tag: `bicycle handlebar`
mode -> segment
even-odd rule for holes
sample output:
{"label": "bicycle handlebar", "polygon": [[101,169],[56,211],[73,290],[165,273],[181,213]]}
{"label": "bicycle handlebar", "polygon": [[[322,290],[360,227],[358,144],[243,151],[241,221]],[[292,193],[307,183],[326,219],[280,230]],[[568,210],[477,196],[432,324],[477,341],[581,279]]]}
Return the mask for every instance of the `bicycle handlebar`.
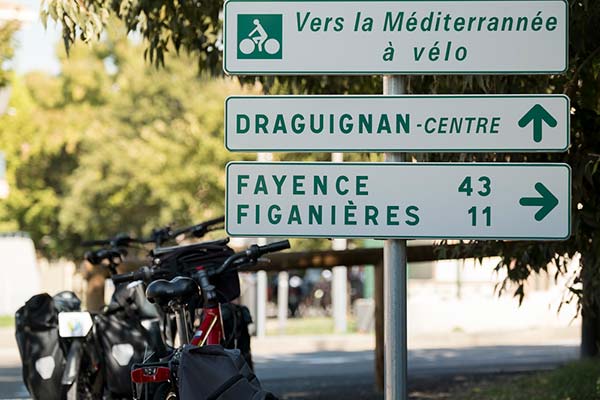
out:
{"label": "bicycle handlebar", "polygon": [[218,228],[214,228],[215,225],[224,223],[224,217],[217,218],[176,230],[172,230],[170,226],[153,229],[152,234],[146,238],[133,238],[126,234],[118,234],[112,238],[83,241],[81,245],[86,247],[97,246],[104,246],[109,245],[115,247],[127,247],[134,243],[139,244],[145,244],[154,243],[158,246],[167,241],[173,239],[181,234],[190,233],[197,238],[201,238],[207,233]]}
{"label": "bicycle handlebar", "polygon": [[224,216],[210,220],[194,225],[184,228],[182,228],[172,232],[172,236],[173,238],[185,233],[191,233],[194,237],[198,237],[198,238],[202,237],[207,233],[212,230],[219,229],[217,228],[209,229],[216,225],[224,223]]}
{"label": "bicycle handlebar", "polygon": [[144,266],[137,271],[130,272],[122,274],[117,274],[112,276],[112,280],[115,285],[139,280],[148,280],[152,279],[154,275],[154,271],[148,267]]}
{"label": "bicycle handlebar", "polygon": [[282,241],[276,242],[261,246],[255,244],[250,246],[249,248],[241,252],[234,254],[228,258],[226,260],[220,267],[215,270],[213,274],[216,275],[220,274],[233,266],[238,267],[244,264],[256,262],[260,256],[270,253],[287,249],[289,249],[291,246],[288,240],[284,240]]}
{"label": "bicycle handlebar", "polygon": [[[209,275],[217,275],[232,267],[237,267],[250,262],[256,262],[260,256],[270,253],[290,248],[290,244],[288,240],[271,243],[263,246],[252,245],[247,249],[232,255],[226,259],[224,263]],[[153,269],[145,266],[136,271],[120,274],[116,274],[112,276],[113,283],[117,284],[141,280],[148,281],[158,277],[163,277],[169,275],[169,271],[162,269]]]}
{"label": "bicycle handlebar", "polygon": [[[89,251],[85,253],[84,258],[91,263],[96,265],[101,264],[104,260],[108,260],[112,263],[116,263],[120,262],[127,253],[125,249],[102,249],[94,251]],[[117,259],[119,261],[114,261]]]}
{"label": "bicycle handlebar", "polygon": [[291,246],[288,240],[282,240],[284,241],[280,241],[268,244],[260,247],[261,254],[259,255],[263,255],[269,253],[280,251],[287,249],[289,249]]}
{"label": "bicycle handlebar", "polygon": [[127,234],[121,233],[111,238],[105,239],[100,239],[84,241],[80,245],[87,247],[94,246],[98,246],[109,245],[115,247],[126,247],[133,243],[143,243],[139,239],[133,238]]}

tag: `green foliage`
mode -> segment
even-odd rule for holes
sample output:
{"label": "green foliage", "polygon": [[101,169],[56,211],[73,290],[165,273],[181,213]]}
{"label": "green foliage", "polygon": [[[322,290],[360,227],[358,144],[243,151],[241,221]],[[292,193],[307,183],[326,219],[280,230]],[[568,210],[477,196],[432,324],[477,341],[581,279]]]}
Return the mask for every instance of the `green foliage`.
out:
{"label": "green foliage", "polygon": [[14,44],[13,42],[14,34],[20,25],[16,22],[12,21],[7,23],[0,23],[0,87],[3,87],[7,85],[9,80],[9,70],[8,65],[14,54]]}
{"label": "green foliage", "polygon": [[15,317],[12,315],[0,315],[0,328],[13,328],[14,326],[15,321]]}
{"label": "green foliage", "polygon": [[83,250],[78,246],[81,240],[124,232],[147,235],[153,227],[170,223],[189,224],[223,214],[225,164],[231,157],[223,147],[223,111],[225,96],[244,91],[231,79],[208,80],[198,76],[190,58],[182,57],[170,61],[165,68],[158,70],[143,62],[143,50],[121,35],[117,41],[108,38],[90,48],[75,47],[68,58],[63,55],[61,76],[53,77],[38,73],[14,80],[11,106],[14,112],[0,117],[0,141],[7,157],[10,197],[0,204],[0,228],[28,231],[42,254],[49,257],[67,256],[79,259]]}
{"label": "green foliage", "polygon": [[[326,335],[335,333],[335,328],[333,319],[329,317],[303,317],[301,318],[291,318],[287,320],[284,332],[282,333],[280,329],[279,324],[275,324],[276,320],[267,320],[267,336],[286,335]],[[356,321],[351,317],[349,324],[347,334],[357,333]]]}
{"label": "green foliage", "polygon": [[[552,93],[567,94],[571,100],[571,148],[564,154],[493,154],[446,156],[439,155],[429,157],[434,161],[488,161],[565,162],[572,167],[572,234],[570,240],[559,242],[478,242],[465,244],[456,254],[464,254],[467,246],[477,254],[483,255],[495,253],[503,257],[496,269],[506,269],[507,277],[500,291],[508,287],[509,282],[517,283],[517,288],[514,294],[522,301],[525,291],[524,283],[532,273],[548,270],[548,265],[555,265],[559,272],[566,272],[569,264],[577,252],[581,252],[580,266],[571,286],[571,294],[577,298],[583,294],[581,284],[585,275],[587,289],[582,306],[591,309],[600,306],[600,246],[597,241],[600,224],[600,172],[598,168],[600,161],[600,138],[597,134],[600,128],[600,34],[596,26],[600,16],[600,3],[570,2],[570,66],[565,75],[497,77],[477,77],[460,81],[456,78],[436,82],[436,78],[427,77],[412,80],[413,89],[420,90],[425,89],[422,84],[439,87],[441,92],[448,93],[455,88],[468,92],[479,90],[488,93]],[[567,301],[574,299],[567,297]]]}
{"label": "green foliage", "polygon": [[[510,242],[480,242],[467,245],[484,254],[490,249],[503,257],[498,269],[505,268],[508,272],[508,280],[519,284],[515,293],[521,300],[524,294],[524,282],[531,273],[546,270],[549,263],[555,263],[563,273],[567,264],[577,251],[581,252],[585,267],[573,282],[572,293],[580,296],[583,271],[589,294],[585,296],[590,305],[600,305],[600,248],[598,241],[600,214],[600,175],[599,171],[600,159],[600,31],[597,26],[600,19],[600,2],[569,0],[569,68],[564,75],[486,76],[414,76],[407,79],[408,92],[414,93],[566,93],[571,99],[572,110],[571,129],[571,147],[566,154],[501,154],[419,155],[416,159],[436,161],[509,161],[568,162],[573,170],[573,218],[572,237],[569,241],[548,243]],[[156,65],[164,65],[164,55],[170,49],[178,51],[182,48],[194,54],[202,72],[219,73],[222,60],[218,33],[221,28],[218,16],[222,1],[170,2],[165,3],[148,0],[46,0],[43,14],[63,23],[63,31],[67,48],[76,40],[76,32],[80,31],[84,40],[100,35],[107,14],[114,15],[124,23],[128,32],[138,31],[145,40],[147,57]],[[312,77],[263,77],[242,79],[245,84],[260,82],[267,93],[308,93],[312,94],[381,93],[381,81],[379,77]],[[280,158],[291,159],[303,158],[298,155],[287,155]],[[312,156],[325,159],[327,154]],[[366,158],[374,156],[362,155],[353,158]]]}
{"label": "green foliage", "polygon": [[198,62],[202,69],[214,70],[221,58],[218,42],[220,26],[219,15],[223,2],[207,0],[187,1],[176,0],[166,2],[151,0],[42,0],[42,20],[46,23],[48,17],[62,23],[64,47],[68,50],[78,37],[85,42],[100,38],[102,32],[107,25],[111,15],[123,21],[128,32],[139,32],[148,44],[144,54],[151,62],[158,66],[164,65],[166,54],[170,51],[184,49],[191,52],[199,52]]}

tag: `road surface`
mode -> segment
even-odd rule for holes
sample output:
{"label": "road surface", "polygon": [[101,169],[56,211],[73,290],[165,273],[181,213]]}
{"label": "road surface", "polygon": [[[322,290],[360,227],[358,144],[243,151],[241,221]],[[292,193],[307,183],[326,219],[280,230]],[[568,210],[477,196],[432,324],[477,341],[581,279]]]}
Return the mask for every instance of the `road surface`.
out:
{"label": "road surface", "polygon": [[[329,400],[361,400],[382,399],[374,391],[374,364],[373,351],[354,351],[350,352],[322,351],[323,352],[264,356],[255,356],[256,372],[262,382],[264,387],[280,396],[282,400],[316,399]],[[574,345],[555,345],[551,346],[498,346],[443,349],[409,349],[409,390],[417,390],[422,387],[429,387],[451,377],[484,374],[521,372],[553,368],[577,358],[579,349]],[[0,399],[16,399],[27,398],[27,392],[21,381],[19,366],[0,368]]]}

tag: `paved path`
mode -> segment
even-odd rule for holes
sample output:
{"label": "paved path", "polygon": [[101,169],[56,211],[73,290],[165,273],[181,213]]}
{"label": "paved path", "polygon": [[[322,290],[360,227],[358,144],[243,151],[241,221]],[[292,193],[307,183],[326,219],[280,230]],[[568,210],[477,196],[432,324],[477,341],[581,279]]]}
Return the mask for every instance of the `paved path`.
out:
{"label": "paved path", "polygon": [[0,370],[0,399],[16,399],[29,398],[29,395],[25,387],[22,382],[21,373],[21,367],[2,367]]}
{"label": "paved path", "polygon": [[[256,371],[266,388],[286,399],[359,399],[363,400],[380,399],[373,391],[374,380],[373,351],[359,351],[357,352],[326,352],[278,356],[256,357]],[[556,346],[499,346],[446,349],[429,349],[409,350],[409,389],[412,390],[438,383],[440,379],[447,379],[460,375],[466,376],[482,374],[522,372],[549,369],[573,360],[577,359],[579,348],[572,345],[558,345]]]}
{"label": "paved path", "polygon": [[[373,392],[374,378],[373,363],[373,351],[321,351],[316,353],[305,353],[255,356],[256,372],[266,388],[281,396],[283,400],[302,399],[321,399],[368,400],[381,398]],[[409,389],[421,385],[429,385],[449,376],[531,371],[552,368],[577,358],[579,348],[574,345],[547,345],[543,346],[495,346],[446,349],[427,349],[409,350]],[[21,382],[20,369],[13,367],[0,368],[0,399],[27,398],[27,393]]]}

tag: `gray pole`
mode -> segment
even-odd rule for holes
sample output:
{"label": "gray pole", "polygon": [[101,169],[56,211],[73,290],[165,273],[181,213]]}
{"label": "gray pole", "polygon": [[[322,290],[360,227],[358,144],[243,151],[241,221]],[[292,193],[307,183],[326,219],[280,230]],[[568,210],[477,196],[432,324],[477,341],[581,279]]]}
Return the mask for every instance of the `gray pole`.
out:
{"label": "gray pole", "polygon": [[[407,400],[407,394],[407,270],[406,239],[389,239],[385,241],[384,254],[384,372],[385,400]],[[404,79],[400,76],[383,76],[384,95],[405,94]],[[404,155],[400,153],[385,153],[385,159],[389,162],[404,162]]]}
{"label": "gray pole", "polygon": [[[266,318],[268,281],[267,271],[261,270],[256,273],[256,313],[255,317],[256,335],[257,337],[261,338],[266,336],[266,324],[267,316]],[[273,157],[272,153],[257,153],[257,161],[265,162],[272,161]],[[267,238],[258,238],[257,243],[260,245],[264,245],[268,243]]]}
{"label": "gray pole", "polygon": [[278,317],[279,333],[283,335],[284,333],[285,335],[288,314],[289,292],[289,275],[288,271],[280,271],[278,275],[278,290],[277,295]]}
{"label": "gray pole", "polygon": [[[332,269],[332,305],[334,321],[334,331],[337,333],[345,333],[347,330],[347,305],[348,301],[347,280],[347,266],[334,266]],[[332,242],[332,250],[345,250],[347,247],[347,240],[345,239],[335,238]],[[343,163],[343,153],[332,153],[332,162]]]}

